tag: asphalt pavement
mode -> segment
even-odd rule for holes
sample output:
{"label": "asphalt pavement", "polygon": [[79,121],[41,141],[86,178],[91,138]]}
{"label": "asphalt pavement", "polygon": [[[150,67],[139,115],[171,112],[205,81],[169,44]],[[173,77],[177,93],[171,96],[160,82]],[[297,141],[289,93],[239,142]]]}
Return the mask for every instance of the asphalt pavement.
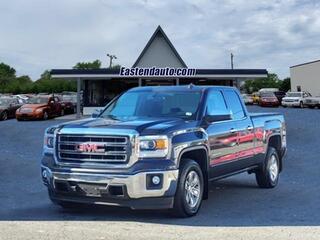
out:
{"label": "asphalt pavement", "polygon": [[180,219],[169,217],[166,211],[136,211],[125,208],[97,206],[74,210],[64,210],[52,204],[48,199],[46,189],[41,183],[40,172],[40,163],[44,128],[67,120],[30,121],[20,122],[13,120],[0,122],[0,239],[132,239],[201,239],[257,239],[270,238],[281,239],[320,239],[320,151],[319,146],[320,124],[320,109],[274,108],[262,108],[250,105],[249,110],[253,112],[279,112],[284,114],[287,123],[288,149],[283,172],[281,173],[279,185],[274,189],[261,189],[256,186],[254,175],[242,174],[212,183],[210,189],[209,200],[204,201],[198,215],[192,218]]}

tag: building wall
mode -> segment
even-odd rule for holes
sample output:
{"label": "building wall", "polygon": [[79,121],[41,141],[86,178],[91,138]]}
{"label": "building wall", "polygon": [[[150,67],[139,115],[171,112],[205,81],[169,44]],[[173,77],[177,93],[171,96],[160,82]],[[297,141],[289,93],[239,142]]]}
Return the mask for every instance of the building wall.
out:
{"label": "building wall", "polygon": [[297,87],[301,85],[301,91],[306,91],[310,92],[313,96],[320,96],[320,61],[310,63],[303,65],[292,67],[290,68],[291,84],[291,91],[297,91]]}
{"label": "building wall", "polygon": [[161,34],[157,34],[157,35],[154,40],[144,54],[137,64],[136,66],[139,67],[154,67],[152,66],[161,67],[171,67],[178,68],[183,67],[183,66],[179,59],[177,58],[167,42],[166,42],[164,38]]}

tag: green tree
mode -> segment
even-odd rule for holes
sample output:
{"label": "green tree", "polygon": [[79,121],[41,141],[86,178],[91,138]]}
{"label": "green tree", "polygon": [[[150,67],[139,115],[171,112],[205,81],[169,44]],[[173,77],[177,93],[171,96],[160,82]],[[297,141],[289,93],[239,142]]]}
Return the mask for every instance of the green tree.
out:
{"label": "green tree", "polygon": [[281,81],[275,73],[270,73],[266,78],[250,80],[247,80],[244,85],[244,90],[245,88],[246,92],[250,93],[258,91],[262,88],[278,88],[280,87]]}
{"label": "green tree", "polygon": [[280,82],[280,85],[279,90],[287,92],[288,91],[291,89],[291,80],[289,77],[284,79]]}
{"label": "green tree", "polygon": [[101,67],[101,62],[100,60],[96,60],[92,62],[79,62],[72,68],[75,69],[100,69]]}
{"label": "green tree", "polygon": [[0,77],[8,77],[10,78],[15,77],[16,71],[15,69],[4,63],[0,63]]}

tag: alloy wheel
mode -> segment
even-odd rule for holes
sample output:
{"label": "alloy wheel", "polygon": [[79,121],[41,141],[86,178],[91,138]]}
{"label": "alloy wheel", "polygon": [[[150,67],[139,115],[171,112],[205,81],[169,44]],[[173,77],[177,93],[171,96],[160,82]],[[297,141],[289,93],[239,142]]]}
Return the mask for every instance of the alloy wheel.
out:
{"label": "alloy wheel", "polygon": [[187,176],[186,178],[185,185],[185,196],[186,202],[190,208],[194,208],[198,203],[200,199],[200,193],[201,189],[200,185],[200,181],[198,173],[195,171],[190,171]]}

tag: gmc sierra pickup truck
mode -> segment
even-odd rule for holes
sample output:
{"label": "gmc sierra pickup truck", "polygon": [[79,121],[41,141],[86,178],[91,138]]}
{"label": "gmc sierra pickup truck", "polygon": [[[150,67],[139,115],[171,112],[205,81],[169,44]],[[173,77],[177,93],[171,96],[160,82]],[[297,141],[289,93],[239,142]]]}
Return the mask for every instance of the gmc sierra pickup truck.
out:
{"label": "gmc sierra pickup truck", "polygon": [[249,114],[237,90],[231,87],[191,86],[149,87],[134,88],[113,99],[103,111],[91,118],[65,123],[46,129],[41,170],[43,183],[47,186],[51,201],[66,208],[87,204],[100,204],[131,207],[133,209],[170,209],[176,216],[185,217],[196,215],[203,200],[208,198],[209,182],[243,172],[254,173],[259,188],[272,188],[277,185],[286,150],[286,130],[283,116],[275,113],[257,114]]}

